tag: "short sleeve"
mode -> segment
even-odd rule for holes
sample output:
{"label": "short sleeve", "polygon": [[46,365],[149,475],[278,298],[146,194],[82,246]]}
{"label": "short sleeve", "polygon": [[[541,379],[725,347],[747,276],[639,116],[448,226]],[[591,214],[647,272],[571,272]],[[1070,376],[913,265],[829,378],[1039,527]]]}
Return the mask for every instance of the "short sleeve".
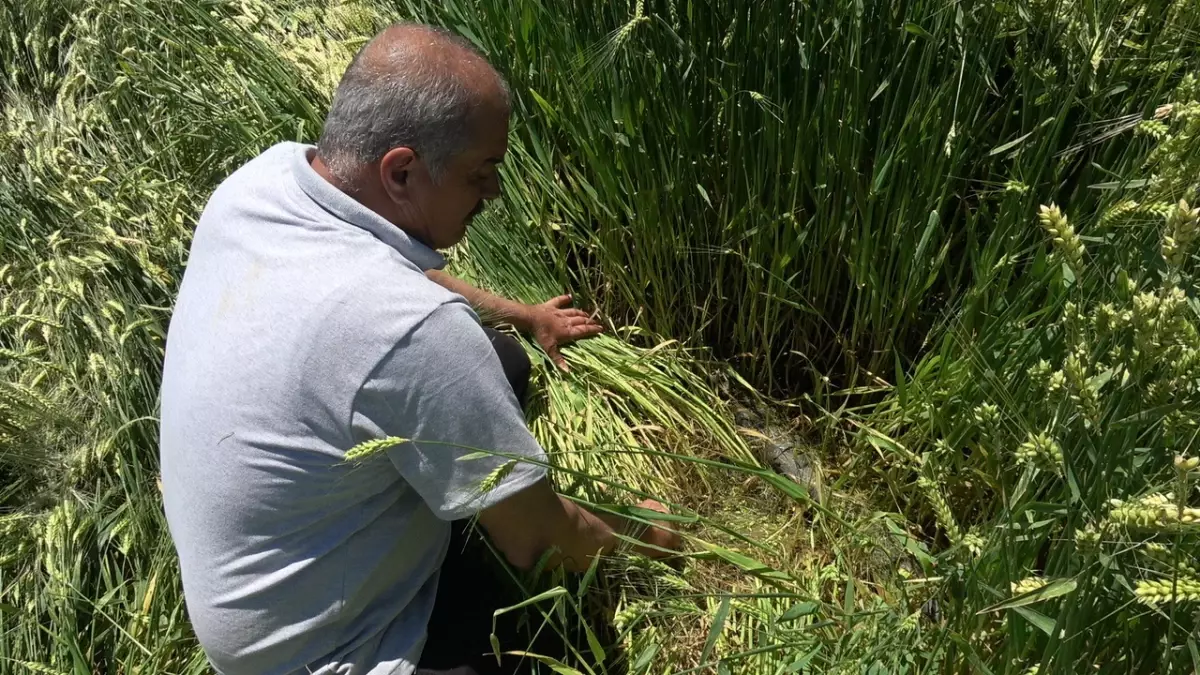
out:
{"label": "short sleeve", "polygon": [[411,441],[388,449],[390,461],[438,517],[446,521],[468,517],[532,485],[545,475],[546,454],[528,430],[524,416],[495,352],[471,310],[462,302],[449,302],[433,311],[380,361],[359,390],[354,403],[352,426],[358,442],[392,435]]}

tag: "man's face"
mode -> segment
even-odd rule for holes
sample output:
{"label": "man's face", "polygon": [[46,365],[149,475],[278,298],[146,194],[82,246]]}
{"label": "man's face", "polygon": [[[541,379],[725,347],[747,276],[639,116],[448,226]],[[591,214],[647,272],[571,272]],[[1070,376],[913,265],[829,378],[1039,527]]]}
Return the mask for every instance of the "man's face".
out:
{"label": "man's face", "polygon": [[486,202],[500,196],[498,165],[503,159],[507,149],[508,121],[507,114],[485,114],[481,112],[473,125],[473,141],[467,149],[451,159],[447,166],[443,167],[441,176],[435,182],[424,166],[411,172],[406,197],[409,205],[397,204],[408,227],[429,246],[436,249],[447,249],[462,240],[472,219],[483,210]]}

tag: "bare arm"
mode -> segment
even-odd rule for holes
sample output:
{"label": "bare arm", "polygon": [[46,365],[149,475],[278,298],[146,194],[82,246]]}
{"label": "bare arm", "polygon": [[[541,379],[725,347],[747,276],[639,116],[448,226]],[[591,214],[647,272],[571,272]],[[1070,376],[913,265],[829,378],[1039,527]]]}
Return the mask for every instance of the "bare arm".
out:
{"label": "bare arm", "polygon": [[559,350],[560,345],[598,335],[604,329],[591,316],[581,310],[570,308],[571,299],[569,295],[560,296],[541,304],[529,305],[507,299],[475,287],[440,270],[429,270],[425,275],[432,281],[464,297],[486,323],[507,323],[536,340],[560,368],[567,370],[566,362]]}
{"label": "bare arm", "polygon": [[486,323],[496,324],[507,323],[523,332],[529,332],[531,328],[531,314],[533,307],[501,297],[478,288],[441,270],[428,270],[425,275],[431,280],[447,289],[464,297]]}
{"label": "bare arm", "polygon": [[[531,568],[545,551],[555,549],[556,553],[550,560],[550,567],[561,565],[572,571],[584,571],[590,567],[593,557],[611,552],[621,542],[616,535],[636,536],[645,544],[664,549],[677,550],[680,544],[678,535],[656,527],[650,527],[615,516],[595,514],[556,494],[547,480],[544,479],[480,513],[479,521],[495,544],[512,564],[523,569]],[[664,553],[655,548],[639,547],[637,551],[652,557],[661,557]],[[655,502],[643,502],[642,507],[662,511],[663,507]]]}

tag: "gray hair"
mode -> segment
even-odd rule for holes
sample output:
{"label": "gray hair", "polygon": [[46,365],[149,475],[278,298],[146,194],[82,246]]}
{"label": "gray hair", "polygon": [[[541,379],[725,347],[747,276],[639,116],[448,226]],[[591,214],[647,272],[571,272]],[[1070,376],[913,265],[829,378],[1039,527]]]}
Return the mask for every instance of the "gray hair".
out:
{"label": "gray hair", "polygon": [[[379,160],[390,150],[397,147],[411,147],[426,164],[434,180],[439,179],[450,160],[469,146],[471,114],[480,101],[479,91],[452,62],[475,58],[486,64],[486,59],[466,40],[444,29],[416,24],[405,24],[391,27],[372,40],[355,56],[338,85],[318,143],[318,154],[336,178],[349,182],[362,166]],[[510,105],[510,92],[507,84],[499,73],[487,66],[496,77],[506,106]],[[397,33],[418,36],[424,40],[393,39]],[[442,54],[433,54],[429,47],[442,48]]]}

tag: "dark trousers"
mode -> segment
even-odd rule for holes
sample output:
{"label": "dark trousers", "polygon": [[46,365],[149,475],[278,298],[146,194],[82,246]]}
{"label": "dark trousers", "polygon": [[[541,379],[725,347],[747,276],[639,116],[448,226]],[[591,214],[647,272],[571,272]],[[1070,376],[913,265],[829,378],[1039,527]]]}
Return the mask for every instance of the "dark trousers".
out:
{"label": "dark trousers", "polygon": [[[509,656],[503,657],[503,665],[498,665],[490,643],[495,610],[515,604],[523,599],[515,584],[505,573],[479,536],[471,536],[471,521],[452,522],[452,537],[447,556],[441,568],[439,587],[417,675],[507,675],[530,672],[530,660]],[[497,619],[496,631],[501,651],[523,650],[560,658],[562,650],[561,640],[547,627],[537,641],[531,642],[528,627],[520,625],[521,611],[505,613]],[[485,328],[518,400],[524,406],[528,388],[531,364],[523,349],[514,338],[489,328]]]}

